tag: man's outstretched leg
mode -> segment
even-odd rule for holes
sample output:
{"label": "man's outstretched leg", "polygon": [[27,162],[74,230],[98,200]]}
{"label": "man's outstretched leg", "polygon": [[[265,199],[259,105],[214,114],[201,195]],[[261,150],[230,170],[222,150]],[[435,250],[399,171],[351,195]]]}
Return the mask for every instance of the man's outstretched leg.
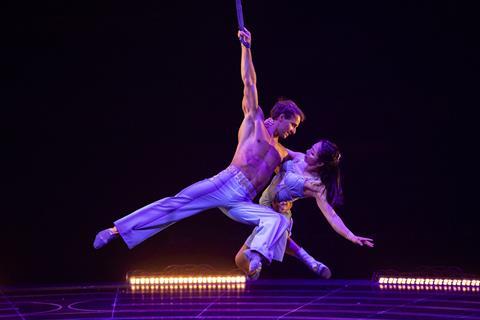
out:
{"label": "man's outstretched leg", "polygon": [[99,232],[96,237],[94,243],[94,248],[99,249],[120,236],[130,249],[152,236],[178,221],[205,210],[223,205],[229,202],[221,197],[226,193],[223,190],[225,183],[232,175],[230,171],[224,170],[214,177],[200,181],[186,188],[175,196],[165,198],[150,204],[114,222],[114,227]]}

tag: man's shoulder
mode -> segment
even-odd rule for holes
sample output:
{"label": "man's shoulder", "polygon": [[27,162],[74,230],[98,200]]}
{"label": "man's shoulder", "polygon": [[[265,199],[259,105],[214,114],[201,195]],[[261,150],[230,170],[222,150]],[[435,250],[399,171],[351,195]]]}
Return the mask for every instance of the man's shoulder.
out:
{"label": "man's shoulder", "polygon": [[258,110],[256,114],[257,118],[258,119],[263,121],[265,118],[263,110],[261,106],[259,104],[258,109]]}
{"label": "man's shoulder", "polygon": [[287,151],[287,148],[284,146],[278,141],[277,142],[277,146],[283,150]]}
{"label": "man's shoulder", "polygon": [[252,121],[264,121],[264,113],[261,107],[259,106],[258,105],[258,109],[253,112],[249,112],[244,114],[244,119]]}
{"label": "man's shoulder", "polygon": [[282,162],[286,160],[287,160],[289,153],[288,154],[288,149],[279,142],[277,140],[277,149],[279,152],[281,156],[282,160]]}

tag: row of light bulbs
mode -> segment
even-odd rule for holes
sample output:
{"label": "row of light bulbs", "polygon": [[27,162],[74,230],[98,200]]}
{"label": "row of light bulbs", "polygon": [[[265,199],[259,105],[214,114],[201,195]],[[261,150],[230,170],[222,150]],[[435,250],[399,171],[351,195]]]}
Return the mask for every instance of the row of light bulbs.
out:
{"label": "row of light bulbs", "polygon": [[231,290],[241,290],[245,289],[245,283],[237,283],[235,284],[206,284],[174,285],[131,285],[130,288],[133,291],[162,291],[183,290],[216,290],[220,289]]}
{"label": "row of light bulbs", "polygon": [[459,279],[437,278],[408,278],[386,277],[380,277],[378,281],[380,285],[381,284],[396,284],[419,285],[423,285],[446,286],[457,286],[476,287],[480,287],[480,280],[468,279]]}
{"label": "row of light bulbs", "polygon": [[134,276],[127,279],[131,285],[149,285],[180,284],[222,284],[243,283],[247,282],[245,276],[210,276],[204,277],[200,276],[190,277],[192,276],[168,277],[150,277],[146,276],[138,277]]}
{"label": "row of light bulbs", "polygon": [[443,291],[466,292],[480,292],[480,287],[454,286],[443,286],[421,285],[414,285],[384,284],[380,284],[379,287],[380,289],[393,290],[391,289],[400,290],[418,290],[425,291],[423,290],[438,291]]}

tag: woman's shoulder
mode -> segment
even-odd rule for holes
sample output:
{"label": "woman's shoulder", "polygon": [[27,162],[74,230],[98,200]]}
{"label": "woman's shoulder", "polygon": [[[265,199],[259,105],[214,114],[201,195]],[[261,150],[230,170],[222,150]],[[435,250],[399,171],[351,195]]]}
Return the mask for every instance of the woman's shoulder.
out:
{"label": "woman's shoulder", "polygon": [[294,158],[293,156],[292,161],[296,162],[300,162],[304,161],[305,157],[305,154],[300,152],[296,152]]}
{"label": "woman's shoulder", "polygon": [[299,155],[291,159],[284,162],[283,165],[283,169],[286,171],[290,171],[294,170],[299,166],[297,165],[301,164],[304,159],[304,155],[302,154]]}

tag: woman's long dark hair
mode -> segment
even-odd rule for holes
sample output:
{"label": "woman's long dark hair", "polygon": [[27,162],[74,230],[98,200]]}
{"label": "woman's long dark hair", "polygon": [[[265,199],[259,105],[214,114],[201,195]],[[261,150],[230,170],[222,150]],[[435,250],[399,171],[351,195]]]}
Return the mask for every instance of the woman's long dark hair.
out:
{"label": "woman's long dark hair", "polygon": [[326,139],[323,139],[318,142],[321,143],[320,149],[318,152],[318,161],[325,164],[318,169],[319,176],[326,189],[326,197],[329,204],[335,208],[341,206],[343,203],[343,192],[341,184],[341,177],[339,164],[341,156],[340,152],[336,144]]}

